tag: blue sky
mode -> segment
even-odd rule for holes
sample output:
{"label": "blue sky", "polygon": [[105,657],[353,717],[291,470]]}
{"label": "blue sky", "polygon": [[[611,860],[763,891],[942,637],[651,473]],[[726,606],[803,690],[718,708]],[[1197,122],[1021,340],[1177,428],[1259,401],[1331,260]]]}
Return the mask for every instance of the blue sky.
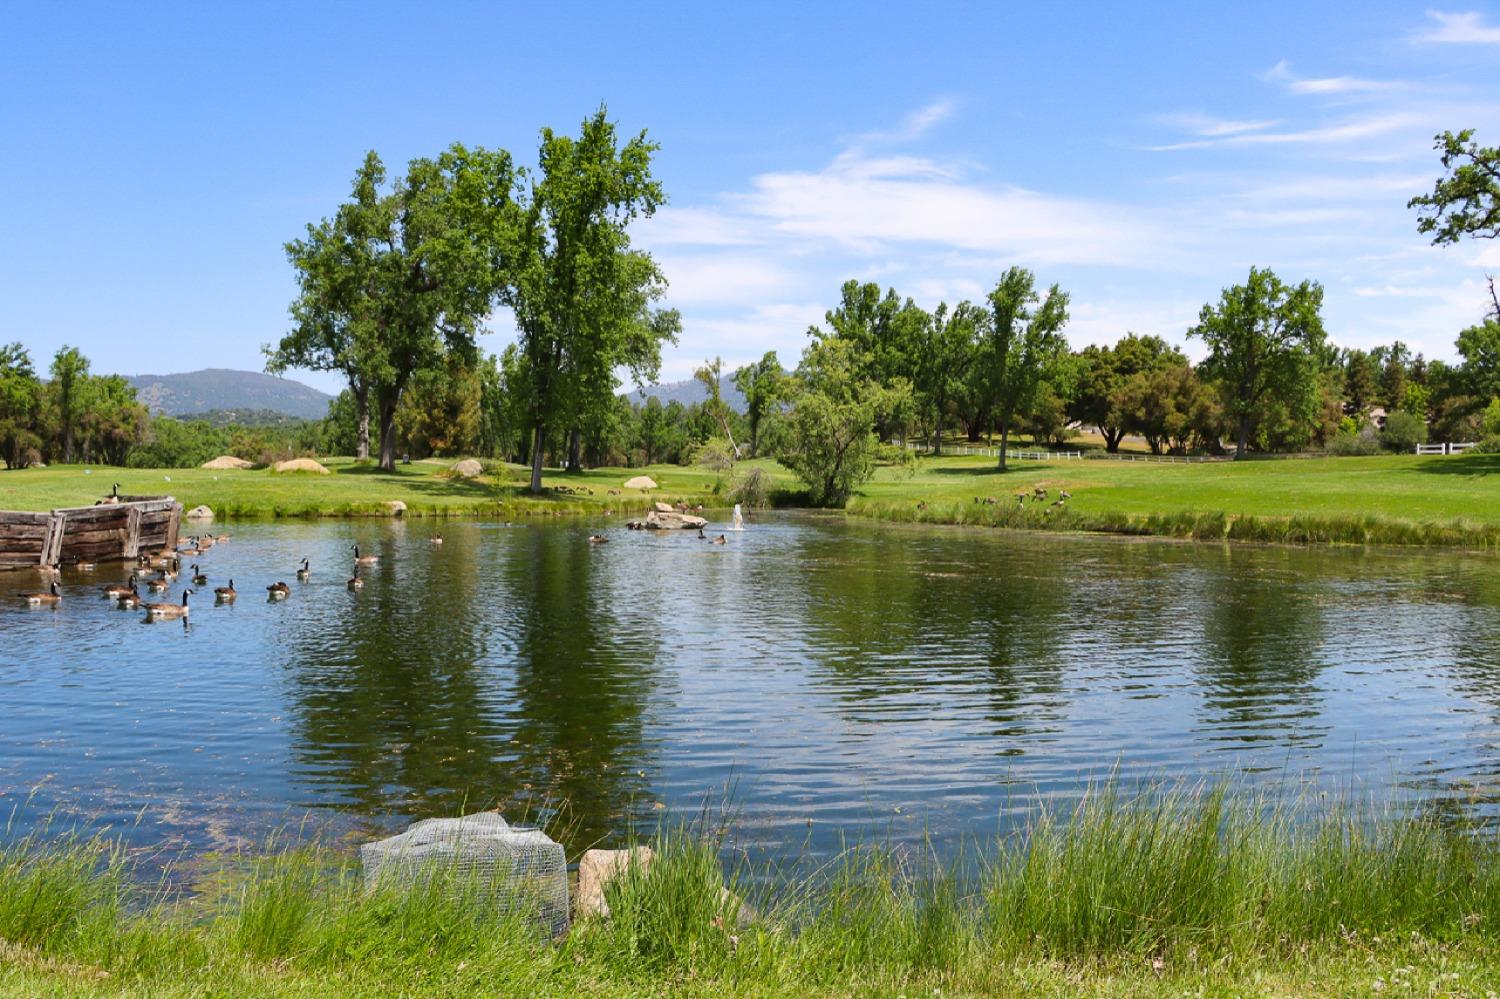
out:
{"label": "blue sky", "polygon": [[[1484,312],[1484,271],[1500,272],[1500,245],[1430,248],[1404,204],[1439,175],[1432,134],[1472,126],[1486,144],[1500,143],[1500,4],[1198,4],[1117,5],[821,4],[479,4],[11,5],[0,39],[0,185],[7,194],[0,251],[0,340],[23,340],[42,359],[64,343],[80,345],[100,370],[130,373],[262,365],[260,346],[282,334],[294,283],[280,246],[339,203],[366,148],[396,165],[456,142],[507,148],[530,162],[539,126],[570,129],[603,100],[624,130],[646,129],[663,146],[656,164],[671,204],[636,235],[663,263],[686,328],[662,375],[682,378],[705,355],[738,364],[774,347],[791,364],[846,277],[876,280],[929,305],[982,295],[1005,267],[1020,263],[1072,293],[1074,344],[1112,340],[1130,329],[1182,341],[1200,306],[1255,265],[1325,284],[1327,329],[1338,343],[1363,347],[1399,338],[1431,356],[1452,357],[1454,335]],[[510,330],[499,315],[483,345],[498,351]],[[336,390],[336,378],[306,375],[309,383]]]}

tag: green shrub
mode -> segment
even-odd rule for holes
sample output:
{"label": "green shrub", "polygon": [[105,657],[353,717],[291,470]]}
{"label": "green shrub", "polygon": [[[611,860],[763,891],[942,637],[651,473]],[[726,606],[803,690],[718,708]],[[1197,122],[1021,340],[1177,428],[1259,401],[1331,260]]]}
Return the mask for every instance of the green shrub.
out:
{"label": "green shrub", "polygon": [[1398,453],[1412,453],[1418,445],[1428,441],[1428,429],[1424,420],[1415,414],[1400,412],[1388,414],[1385,426],[1380,433],[1380,444],[1390,451]]}

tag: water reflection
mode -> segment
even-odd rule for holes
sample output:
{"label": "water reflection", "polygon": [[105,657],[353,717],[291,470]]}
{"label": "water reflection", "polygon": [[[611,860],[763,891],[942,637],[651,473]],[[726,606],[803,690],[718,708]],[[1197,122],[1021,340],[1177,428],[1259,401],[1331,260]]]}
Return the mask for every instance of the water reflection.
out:
{"label": "water reflection", "polygon": [[[195,607],[192,629],[140,627],[93,595],[114,573],[64,576],[64,607],[42,613],[0,606],[0,682],[8,723],[0,729],[0,805],[35,792],[34,813],[62,805],[122,825],[147,808],[136,836],[223,847],[313,810],[371,830],[415,817],[489,806],[551,818],[575,851],[659,816],[683,816],[731,789],[744,836],[768,851],[836,848],[839,831],[905,838],[987,833],[1045,799],[1075,794],[1088,779],[1222,776],[1322,790],[1350,785],[1473,813],[1500,804],[1500,590],[1489,557],[1458,554],[1229,547],[865,524],[818,516],[768,517],[719,547],[683,534],[628,534],[617,525],[363,522],[240,525],[201,561],[215,586],[232,575],[243,596],[235,607]],[[360,593],[346,590],[354,543],[381,556]],[[283,604],[257,600],[265,585],[284,577],[293,591]],[[302,556],[313,562],[310,583],[292,579]],[[592,547],[586,536],[603,528],[614,540]]]}

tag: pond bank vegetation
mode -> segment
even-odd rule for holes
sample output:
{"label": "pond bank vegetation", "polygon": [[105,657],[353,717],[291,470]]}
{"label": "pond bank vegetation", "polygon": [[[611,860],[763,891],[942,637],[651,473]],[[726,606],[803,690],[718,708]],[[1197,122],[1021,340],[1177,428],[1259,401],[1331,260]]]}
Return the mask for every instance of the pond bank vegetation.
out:
{"label": "pond bank vegetation", "polygon": [[1201,789],[1153,789],[1131,796],[1106,786],[1066,813],[1042,815],[1014,834],[943,863],[921,850],[855,847],[803,874],[723,866],[724,834],[698,827],[661,829],[651,840],[658,861],[610,883],[610,920],[580,922],[560,941],[543,940],[525,918],[492,916],[473,902],[475,885],[441,878],[407,892],[365,891],[346,851],[305,845],[187,865],[191,891],[139,877],[126,851],[108,839],[35,834],[0,849],[0,991],[56,995],[215,994],[841,995],[1368,995],[1388,987],[1440,995],[1483,995],[1500,973],[1500,848],[1490,834],[1442,814],[1375,807],[1278,806],[1263,798]]}

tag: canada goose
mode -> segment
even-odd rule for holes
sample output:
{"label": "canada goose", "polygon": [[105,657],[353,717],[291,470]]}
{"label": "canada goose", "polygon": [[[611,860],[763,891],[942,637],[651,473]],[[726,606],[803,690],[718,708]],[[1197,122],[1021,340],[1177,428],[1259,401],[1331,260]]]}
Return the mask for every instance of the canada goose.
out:
{"label": "canada goose", "polygon": [[697,538],[700,540],[707,540],[707,536],[704,532],[702,527],[698,528]]}
{"label": "canada goose", "polygon": [[301,567],[296,570],[296,578],[301,582],[307,582],[310,578],[310,565],[309,560],[305,557],[302,561]]}
{"label": "canada goose", "polygon": [[137,608],[141,603],[141,599],[138,591],[133,585],[129,592],[121,595],[117,601],[117,608],[123,610],[132,610]]}
{"label": "canada goose", "polygon": [[596,545],[601,544],[608,543],[609,538],[603,535],[595,534],[591,534],[589,538],[589,542]]}
{"label": "canada goose", "polygon": [[1067,490],[1063,490],[1059,489],[1059,500],[1066,500],[1071,498],[1071,494]]}
{"label": "canada goose", "polygon": [[353,548],[354,556],[354,561],[356,565],[373,565],[379,562],[379,555],[360,555],[359,548],[356,544]]}
{"label": "canada goose", "polygon": [[171,579],[164,575],[159,577],[153,578],[147,581],[148,590],[154,593],[164,592],[170,587]]}
{"label": "canada goose", "polygon": [[226,586],[218,587],[214,590],[216,602],[221,603],[231,603],[236,599],[237,593],[234,587],[233,579],[231,578]]}
{"label": "canada goose", "polygon": [[119,484],[114,482],[111,494],[98,501],[95,505],[112,505],[120,503],[121,499],[119,495]]}
{"label": "canada goose", "polygon": [[442,545],[444,541],[443,537],[440,535],[435,535],[429,538],[429,543],[433,545]]}
{"label": "canada goose", "polygon": [[283,600],[289,596],[290,588],[284,581],[279,581],[266,588],[268,595],[268,600],[273,602]]}
{"label": "canada goose", "polygon": [[143,608],[146,612],[146,620],[151,621],[163,619],[175,619],[187,617],[189,613],[188,598],[193,592],[192,588],[187,588],[182,591],[182,600],[180,604],[166,603],[144,603]]}
{"label": "canada goose", "polygon": [[715,539],[714,539],[713,543],[719,545],[723,545],[727,544],[727,539],[725,535],[721,534]]}
{"label": "canada goose", "polygon": [[362,589],[364,585],[364,580],[356,574],[347,580],[347,586],[349,590],[354,591]]}
{"label": "canada goose", "polygon": [[38,592],[18,593],[18,597],[30,606],[42,606],[46,605],[55,606],[60,603],[61,597],[58,583],[53,580],[47,592]]}
{"label": "canada goose", "polygon": [[104,598],[116,600],[136,590],[138,576],[132,573],[127,584],[116,584],[103,588],[102,593]]}
{"label": "canada goose", "polygon": [[231,535],[226,534],[215,536],[214,541],[217,543],[223,543],[227,542],[231,539]]}
{"label": "canada goose", "polygon": [[208,577],[202,573],[198,564],[194,563],[191,567],[194,572],[192,579],[192,583],[196,586],[205,585],[208,581]]}

